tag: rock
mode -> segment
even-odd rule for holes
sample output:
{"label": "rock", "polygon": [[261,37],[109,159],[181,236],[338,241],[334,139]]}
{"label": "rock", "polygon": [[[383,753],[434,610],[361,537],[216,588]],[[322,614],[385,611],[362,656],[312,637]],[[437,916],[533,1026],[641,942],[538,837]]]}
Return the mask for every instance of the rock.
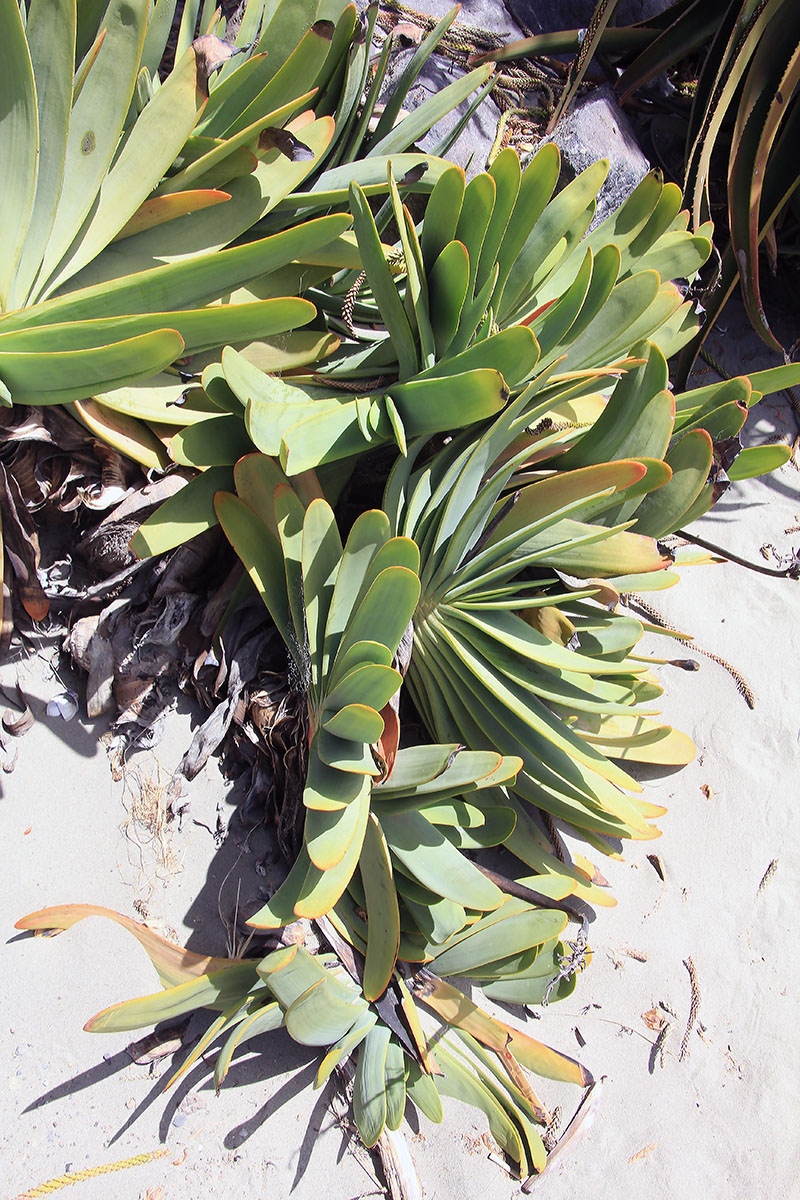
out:
{"label": "rock", "polygon": [[[508,0],[508,9],[521,25],[530,29],[533,34],[569,29],[586,28],[596,6],[596,0]],[[673,0],[620,0],[611,18],[610,24],[621,26],[637,23],[657,15],[666,9]],[[496,7],[485,0],[481,7]]]}
{"label": "rock", "polygon": [[620,108],[610,85],[604,85],[575,102],[559,123],[550,138],[562,152],[562,185],[600,158],[608,158],[610,162],[609,175],[599,193],[593,228],[622,204],[650,169],[650,165],[639,146],[628,118]]}

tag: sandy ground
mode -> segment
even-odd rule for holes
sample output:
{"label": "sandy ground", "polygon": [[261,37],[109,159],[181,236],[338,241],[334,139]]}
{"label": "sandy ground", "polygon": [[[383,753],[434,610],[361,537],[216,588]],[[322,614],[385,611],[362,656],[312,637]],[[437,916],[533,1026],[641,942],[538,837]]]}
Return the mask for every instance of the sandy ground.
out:
{"label": "sandy ground", "polygon": [[[687,570],[678,588],[649,597],[665,616],[740,669],[758,698],[752,713],[723,668],[701,657],[699,674],[665,668],[666,716],[696,740],[699,759],[681,773],[648,782],[647,797],[669,806],[660,841],[629,846],[624,861],[603,863],[620,907],[600,912],[590,934],[595,959],[572,998],[528,1021],[535,1036],[580,1058],[604,1083],[592,1127],[535,1184],[533,1194],[556,1200],[590,1192],[595,1200],[633,1196],[796,1197],[800,1159],[796,1138],[798,970],[790,941],[798,905],[797,767],[800,718],[798,584],[757,575],[728,564]],[[161,1094],[171,1064],[136,1066],[125,1052],[128,1034],[94,1037],[82,1033],[82,1022],[109,1002],[157,990],[157,979],[141,949],[116,926],[92,919],[52,941],[11,934],[14,918],[49,904],[82,900],[141,915],[196,949],[225,952],[226,934],[219,915],[257,896],[271,881],[255,872],[260,846],[231,837],[218,849],[212,836],[219,804],[226,823],[233,804],[213,763],[192,786],[189,815],[162,843],[147,829],[147,805],[131,820],[139,779],[149,797],[175,767],[188,740],[192,714],[177,714],[158,749],[132,756],[126,783],[113,783],[97,725],[44,717],[44,704],[60,687],[41,655],[25,664],[23,684],[33,698],[38,724],[20,743],[17,771],[2,779],[2,824],[8,864],[0,879],[0,907],[9,936],[2,948],[3,1011],[0,1026],[0,1196],[11,1197],[60,1174],[166,1149],[167,1154],[110,1176],[85,1178],[72,1193],[81,1200],[121,1197],[184,1200],[200,1196],[350,1200],[382,1193],[370,1158],[356,1151],[329,1108],[331,1093],[310,1091],[316,1059],[280,1034],[269,1035],[235,1063],[220,1097],[214,1095],[209,1065],[201,1063],[173,1093]],[[447,1101],[445,1124],[406,1130],[427,1200],[517,1196],[520,1187],[489,1159],[480,1115]],[[784,553],[799,544],[800,476],[790,465],[770,478],[738,485],[695,530],[759,563],[765,543]],[[764,365],[737,312],[728,311],[728,336],[714,347],[735,370],[731,346],[752,348],[739,369]],[[793,429],[789,408],[766,402],[748,423],[748,441]],[[688,959],[692,958],[700,995],[696,1026],[679,1058],[691,1001]],[[653,1009],[670,1024],[661,1062],[644,1015]],[[543,1099],[562,1105],[564,1125],[581,1096],[542,1085]],[[646,858],[659,855],[664,881]]]}

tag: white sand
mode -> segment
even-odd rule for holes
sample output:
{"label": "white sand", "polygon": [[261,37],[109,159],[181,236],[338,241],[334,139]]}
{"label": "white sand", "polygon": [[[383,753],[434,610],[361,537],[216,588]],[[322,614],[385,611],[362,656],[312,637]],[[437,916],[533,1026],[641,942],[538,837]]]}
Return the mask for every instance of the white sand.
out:
{"label": "white sand", "polygon": [[[757,709],[750,713],[727,672],[702,657],[699,674],[665,668],[666,716],[696,739],[700,757],[689,769],[647,786],[647,797],[670,806],[659,842],[628,845],[623,863],[603,862],[620,906],[600,912],[590,934],[595,960],[572,997],[530,1022],[534,1035],[574,1055],[607,1080],[593,1127],[535,1183],[533,1194],[555,1200],[589,1193],[597,1200],[634,1196],[768,1197],[772,1200],[797,1196],[798,971],[792,938],[798,908],[798,731],[800,723],[798,585],[725,566],[689,569],[678,588],[649,597],[666,617],[739,667],[757,695]],[[81,1033],[82,1022],[111,1001],[157,990],[156,976],[135,942],[111,924],[88,921],[54,940],[16,939],[3,946],[2,1090],[0,1094],[0,1194],[10,1196],[58,1175],[166,1147],[169,1155],[115,1175],[84,1180],[72,1193],[81,1200],[143,1196],[161,1184],[164,1200],[219,1196],[353,1199],[376,1191],[328,1110],[329,1094],[310,1091],[315,1058],[276,1033],[235,1064],[220,1098],[215,1097],[207,1064],[195,1068],[173,1094],[159,1094],[170,1060],[161,1061],[153,1075],[123,1054],[129,1035],[97,1037]],[[156,878],[152,845],[139,857],[120,829],[126,818],[121,785],[112,783],[96,727],[44,718],[43,701],[57,689],[34,659],[22,682],[37,700],[37,727],[20,742],[18,770],[2,779],[7,865],[0,886],[6,929],[18,916],[49,904],[74,901],[103,904],[135,916],[134,901],[145,902],[152,922],[200,950],[225,951],[216,905],[220,879],[230,867],[223,907],[230,911],[241,875],[243,902],[265,885],[230,839],[221,852],[193,817],[213,827],[223,786],[213,763],[191,788],[192,808],[182,832],[169,835],[174,862]],[[408,1136],[428,1200],[509,1197],[520,1190],[487,1156],[480,1115],[447,1102],[445,1125]],[[800,537],[783,531],[800,523],[800,476],[790,465],[771,478],[738,485],[696,530],[760,563],[763,543],[785,553]],[[143,770],[174,769],[188,740],[188,718],[173,720],[161,747],[131,760]],[[649,1064],[655,1035],[641,1017],[661,1001],[673,1011],[663,1067]],[[789,410],[764,404],[746,432],[751,441],[792,428]],[[702,997],[686,1060],[678,1058],[690,1004],[689,976],[683,962],[692,956]],[[564,1122],[580,1096],[541,1082],[543,1099],[564,1104]],[[645,856],[658,853],[666,871],[663,884]],[[772,859],[778,867],[760,894],[758,885]]]}

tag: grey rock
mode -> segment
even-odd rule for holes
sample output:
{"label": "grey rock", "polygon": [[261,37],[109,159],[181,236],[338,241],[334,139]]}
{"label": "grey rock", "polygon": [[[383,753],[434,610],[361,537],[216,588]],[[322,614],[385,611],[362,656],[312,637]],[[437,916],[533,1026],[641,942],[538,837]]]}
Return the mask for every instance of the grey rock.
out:
{"label": "grey rock", "polygon": [[[510,39],[523,37],[521,28],[514,19],[509,7],[504,4],[502,0],[462,0],[460,13],[457,18],[459,22],[494,32],[501,36],[505,36]],[[408,0],[407,7],[439,20],[450,12],[454,6],[453,0],[426,0],[418,3],[413,0]],[[356,0],[358,9],[362,12],[369,6],[370,0]]]}
{"label": "grey rock", "polygon": [[[508,8],[514,17],[534,34],[587,27],[596,6],[596,0],[508,0]],[[621,26],[636,23],[653,17],[664,11],[673,0],[620,0],[611,18],[610,24]],[[489,7],[488,0],[479,0],[480,4]],[[497,7],[506,7],[498,2]],[[470,7],[468,2],[463,8]]]}
{"label": "grey rock", "polygon": [[639,146],[629,120],[620,108],[610,85],[604,85],[575,102],[549,138],[559,147],[562,155],[562,185],[600,158],[607,158],[611,164],[608,176],[598,195],[597,210],[593,224],[597,225],[622,204],[650,169],[650,165]]}

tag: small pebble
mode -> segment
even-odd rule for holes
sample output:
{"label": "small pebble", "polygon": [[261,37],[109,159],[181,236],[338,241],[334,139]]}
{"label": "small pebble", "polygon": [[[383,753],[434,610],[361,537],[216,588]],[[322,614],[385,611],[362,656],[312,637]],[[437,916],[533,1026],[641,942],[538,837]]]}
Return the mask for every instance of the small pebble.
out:
{"label": "small pebble", "polygon": [[177,1112],[174,1117],[172,1124],[177,1127],[183,1126],[186,1122],[186,1115],[181,1112]]}

